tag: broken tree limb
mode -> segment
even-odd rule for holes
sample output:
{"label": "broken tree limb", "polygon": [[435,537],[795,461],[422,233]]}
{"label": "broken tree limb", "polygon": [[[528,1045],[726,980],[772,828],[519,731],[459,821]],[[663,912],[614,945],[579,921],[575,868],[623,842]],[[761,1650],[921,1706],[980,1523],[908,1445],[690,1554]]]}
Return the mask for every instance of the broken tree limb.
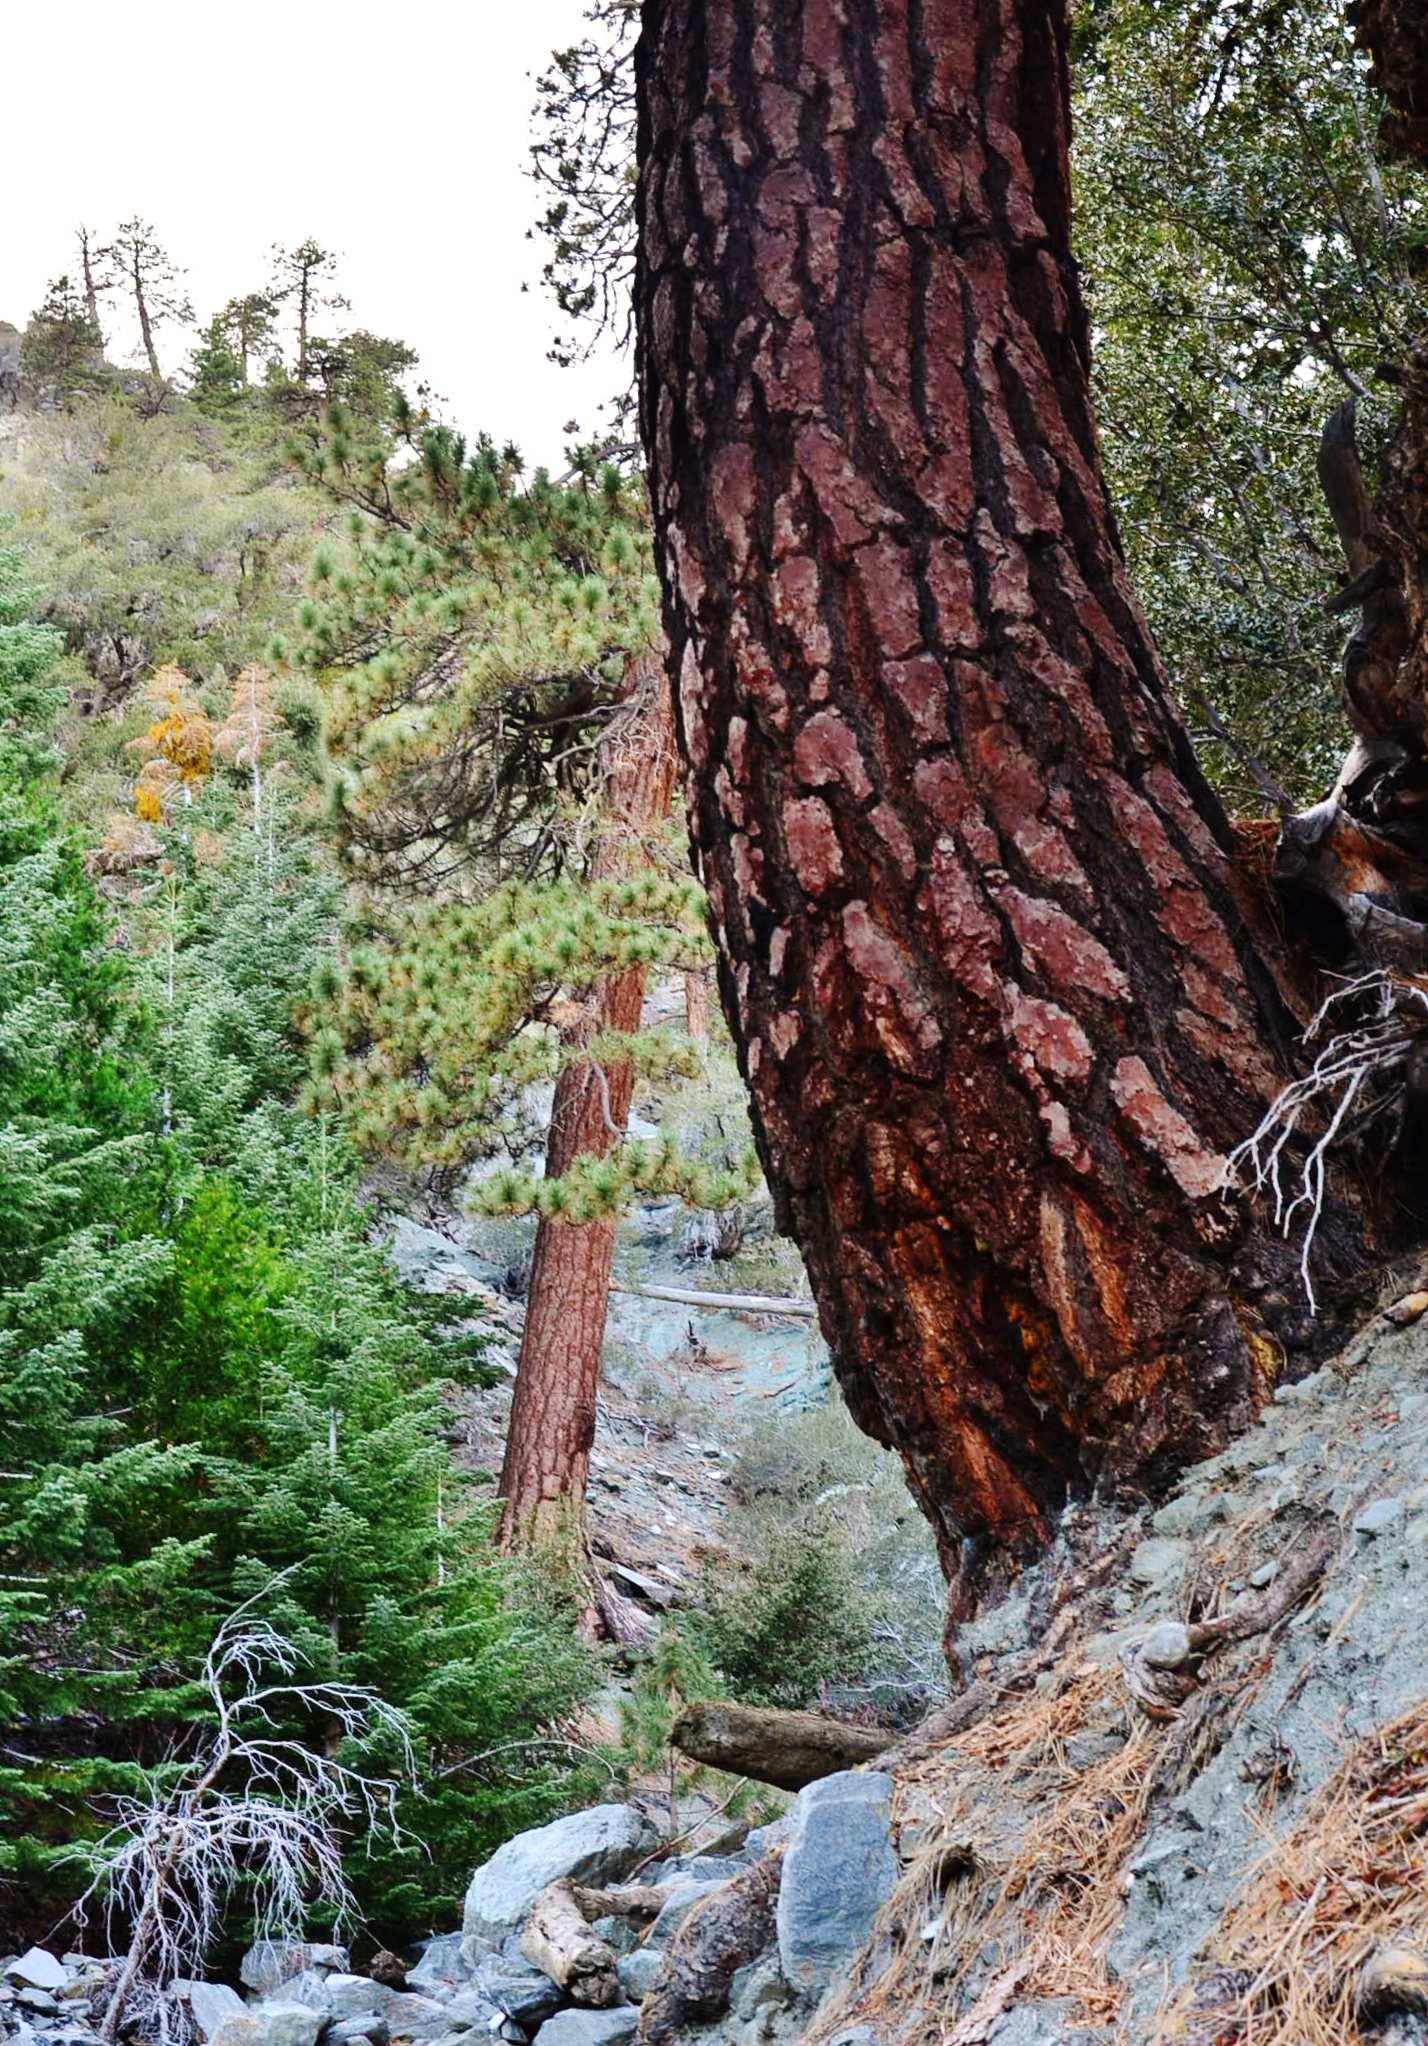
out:
{"label": "broken tree limb", "polygon": [[817,1313],[816,1303],[811,1300],[712,1291],[656,1285],[630,1284],[612,1281],[608,1290],[628,1295],[706,1309],[744,1313],[762,1313],[813,1319]]}
{"label": "broken tree limb", "polygon": [[617,1956],[613,1948],[592,1933],[575,1886],[566,1879],[552,1884],[539,1894],[520,1936],[521,1954],[581,2006],[604,2008],[619,2002],[621,1994],[617,1976]]}
{"label": "broken tree limb", "polygon": [[849,1725],[817,1713],[774,1710],[707,1700],[686,1706],[671,1731],[671,1744],[689,1758],[731,1773],[792,1790],[841,1770],[857,1767],[876,1758],[889,1745],[886,1732]]}
{"label": "broken tree limb", "polygon": [[708,2022],[726,2011],[734,1974],[768,1948],[775,1935],[775,1913],[782,1869],[782,1851],[780,1847],[698,1903],[673,1938],[663,1968],[645,1994],[637,2035],[641,2046],[665,2046],[690,2027]]}

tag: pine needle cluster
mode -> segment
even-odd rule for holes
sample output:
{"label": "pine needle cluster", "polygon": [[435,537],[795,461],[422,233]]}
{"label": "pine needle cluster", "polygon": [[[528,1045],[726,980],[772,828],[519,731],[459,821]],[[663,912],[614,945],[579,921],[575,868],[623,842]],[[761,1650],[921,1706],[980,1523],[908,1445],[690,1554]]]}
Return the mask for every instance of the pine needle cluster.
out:
{"label": "pine needle cluster", "polygon": [[[702,890],[683,872],[665,823],[631,831],[611,814],[604,780],[621,740],[631,662],[656,644],[656,592],[639,483],[591,450],[577,451],[569,481],[525,480],[517,453],[408,417],[398,458],[381,442],[362,446],[340,406],[296,456],[305,472],[348,508],[347,542],[318,549],[289,657],[316,673],[325,689],[330,816],[343,857],[368,888],[368,904],[342,968],[325,967],[313,986],[311,1106],[338,1108],[355,1143],[453,1183],[473,1161],[505,1153],[518,1162],[535,1145],[546,1089],[569,1065],[628,1066],[644,1089],[700,1072],[690,1040],[660,1030],[603,1030],[597,991],[632,968],[654,975],[697,969],[708,959]],[[628,1142],[612,1123],[612,1143],[547,1179],[514,1163],[484,1179],[473,1199],[482,1210],[582,1221],[617,1212],[633,1198],[675,1194],[701,1207],[728,1205],[758,1184],[753,1147],[712,1164],[682,1156],[673,1141]]]}
{"label": "pine needle cluster", "polygon": [[345,540],[316,550],[294,640],[277,651],[322,676],[326,687],[331,818],[342,852],[364,879],[406,888],[448,883],[474,860],[515,860],[529,870],[560,829],[553,815],[592,782],[599,733],[614,711],[629,658],[655,643],[658,590],[638,484],[617,467],[580,452],[570,481],[557,484],[542,470],[526,482],[518,453],[405,416],[396,459],[383,441],[360,443],[349,411],[336,405],[315,440],[293,447],[300,469],[349,511]]}

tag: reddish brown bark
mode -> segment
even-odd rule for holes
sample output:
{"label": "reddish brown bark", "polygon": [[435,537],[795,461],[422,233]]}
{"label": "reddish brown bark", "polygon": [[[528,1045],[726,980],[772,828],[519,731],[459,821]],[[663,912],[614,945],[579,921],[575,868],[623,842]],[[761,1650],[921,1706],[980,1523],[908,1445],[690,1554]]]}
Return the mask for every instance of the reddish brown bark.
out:
{"label": "reddish brown bark", "polygon": [[[542,1220],[538,1227],[509,1430],[499,1490],[503,1501],[501,1539],[507,1547],[560,1549],[579,1571],[585,1556],[583,1507],[592,1441],[615,1228],[613,1219],[568,1224]],[[668,815],[675,775],[669,692],[662,662],[640,662],[633,681],[641,708],[614,728],[605,757],[606,819],[593,867],[597,879],[618,876],[636,859],[645,834]],[[634,1076],[630,1061],[575,1060],[564,1067],[556,1083],[546,1157],[547,1175],[562,1175],[581,1156],[601,1156],[624,1137]],[[611,976],[594,989],[567,1026],[567,1043],[588,1043],[602,1031],[636,1032],[641,1020],[646,971],[634,966]]]}
{"label": "reddish brown bark", "polygon": [[686,972],[684,978],[687,1035],[699,1043],[708,1038],[710,1014],[709,978],[707,968],[700,967]]}
{"label": "reddish brown bark", "polygon": [[[1042,1539],[1065,1496],[1106,1471],[1138,1482],[1218,1442],[1264,1398],[1279,1339],[1305,1339],[1281,1244],[1261,1240],[1218,1196],[1222,1160],[1281,1085],[1293,1021],[1270,942],[1246,928],[1223,815],[1199,772],[1125,578],[1089,412],[1087,329],[1069,249],[1066,22],[1056,0],[647,0],[639,54],[641,403],[693,837],[717,932],[721,984],[781,1221],[802,1245],[842,1383],[860,1424],[901,1451],[951,1567],[972,1577],[980,1537],[1015,1548]],[[1354,1232],[1336,1213],[1324,1242],[1331,1259],[1352,1260]]]}

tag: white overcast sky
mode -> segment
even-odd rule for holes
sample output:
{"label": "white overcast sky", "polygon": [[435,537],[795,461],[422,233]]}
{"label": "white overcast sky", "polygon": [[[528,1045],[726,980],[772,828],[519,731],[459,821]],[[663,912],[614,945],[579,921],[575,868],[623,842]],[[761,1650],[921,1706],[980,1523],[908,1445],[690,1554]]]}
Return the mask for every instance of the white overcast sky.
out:
{"label": "white overcast sky", "polygon": [[[0,244],[0,318],[22,325],[55,274],[76,268],[72,230],[81,219],[102,231],[134,213],[150,219],[187,272],[187,288],[200,315],[266,280],[269,245],[312,236],[341,253],[351,322],[407,340],[458,425],[517,441],[532,462],[559,463],[567,418],[591,427],[620,374],[609,360],[563,371],[546,360],[557,312],[539,282],[541,244],[526,238],[540,202],[526,169],[533,81],[551,50],[577,39],[583,0],[275,0],[252,0],[236,10],[187,0],[75,0],[8,10],[4,38],[8,88],[0,99],[10,180]],[[167,368],[183,361],[190,339],[172,329],[160,347]],[[114,321],[113,353],[128,354],[128,330]]]}

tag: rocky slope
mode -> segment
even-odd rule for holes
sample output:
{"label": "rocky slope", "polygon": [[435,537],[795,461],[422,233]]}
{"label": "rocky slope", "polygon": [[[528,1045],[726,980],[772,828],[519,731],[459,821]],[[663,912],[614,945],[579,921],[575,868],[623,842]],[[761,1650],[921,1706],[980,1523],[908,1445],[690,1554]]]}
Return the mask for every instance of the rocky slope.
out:
{"label": "rocky slope", "polygon": [[[1066,1516],[1056,1550],[1013,1598],[956,1637],[964,1680],[930,1722],[863,1769],[827,1777],[801,1791],[784,1818],[747,1835],[714,1822],[671,1854],[634,1806],[598,1806],[511,1841],[471,1879],[464,1924],[360,1977],[334,1949],[297,1948],[244,1963],[245,1997],[207,1984],[187,1992],[192,2036],[219,2046],[383,2046],[391,2039],[464,2046],[478,2034],[543,2046],[779,2046],[797,2040],[849,2046],[1109,2046],[1131,2041],[1266,2046],[1428,2038],[1428,1886],[1428,1320],[1402,1329],[1381,1318],[1334,1365],[1280,1391],[1256,1427],[1223,1455],[1192,1470],[1155,1513],[1081,1509]],[[27,1955],[1,1969],[0,2026],[21,2046],[92,2046],[104,1970],[80,1958]]]}

